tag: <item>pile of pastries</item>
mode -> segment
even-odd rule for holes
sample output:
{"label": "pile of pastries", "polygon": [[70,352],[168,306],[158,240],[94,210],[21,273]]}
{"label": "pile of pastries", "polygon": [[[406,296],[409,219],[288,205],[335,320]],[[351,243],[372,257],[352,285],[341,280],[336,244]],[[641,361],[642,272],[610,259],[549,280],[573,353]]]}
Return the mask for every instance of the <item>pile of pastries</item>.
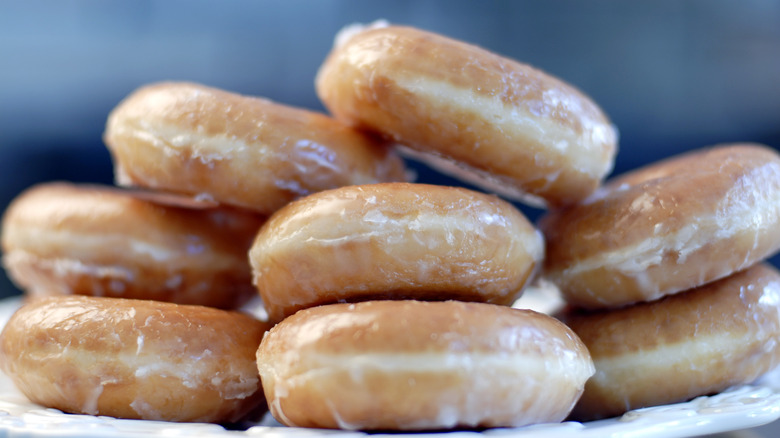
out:
{"label": "pile of pastries", "polygon": [[[104,139],[114,160],[117,187],[45,183],[21,193],[4,214],[2,228],[3,263],[10,278],[26,292],[24,305],[12,316],[0,336],[0,367],[31,401],[66,412],[151,420],[227,423],[259,419],[267,409],[279,423],[290,426],[360,430],[428,430],[520,426],[573,419],[583,421],[619,415],[631,409],[683,401],[753,381],[780,362],[780,273],[763,261],[780,249],[780,156],[769,147],[753,144],[718,145],[671,158],[608,180],[617,151],[617,131],[603,111],[578,89],[537,69],[463,42],[413,28],[378,23],[343,29],[316,76],[315,88],[329,115],[190,83],[167,82],[144,86],[127,97],[109,114]],[[511,307],[536,279],[555,285],[567,304],[553,315]],[[414,183],[404,160],[420,160],[479,189]],[[549,210],[535,225],[512,202],[522,202]],[[247,313],[247,303],[260,297],[264,313]]]}

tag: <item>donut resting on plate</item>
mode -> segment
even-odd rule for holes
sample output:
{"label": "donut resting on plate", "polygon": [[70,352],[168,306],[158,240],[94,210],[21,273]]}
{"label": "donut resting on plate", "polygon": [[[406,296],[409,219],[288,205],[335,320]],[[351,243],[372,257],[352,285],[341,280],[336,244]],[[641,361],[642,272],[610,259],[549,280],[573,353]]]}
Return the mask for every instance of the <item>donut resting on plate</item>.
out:
{"label": "donut resting on plate", "polygon": [[257,353],[258,365],[270,411],[278,421],[289,426],[373,430],[424,430],[460,427],[507,427],[563,420],[579,397],[584,383],[594,370],[591,359],[581,342],[567,327],[551,317],[531,311],[483,303],[399,301],[373,301],[354,304],[335,304],[302,310],[277,325],[265,336]]}
{"label": "donut resting on plate", "polygon": [[619,415],[631,409],[681,402],[703,395],[718,393],[735,385],[750,383],[780,364],[780,273],[769,265],[760,264],[750,269],[710,284],[656,301],[613,310],[606,310],[564,316],[564,322],[578,334],[589,350],[595,363],[596,373],[585,385],[585,390],[572,415],[574,419],[585,421]]}
{"label": "donut resting on plate", "polygon": [[254,355],[268,325],[243,314],[211,308],[142,300],[76,296],[58,296],[32,299],[11,317],[0,336],[0,366],[22,393],[35,403],[67,412],[135,419],[187,422],[235,422],[263,408],[263,395]]}

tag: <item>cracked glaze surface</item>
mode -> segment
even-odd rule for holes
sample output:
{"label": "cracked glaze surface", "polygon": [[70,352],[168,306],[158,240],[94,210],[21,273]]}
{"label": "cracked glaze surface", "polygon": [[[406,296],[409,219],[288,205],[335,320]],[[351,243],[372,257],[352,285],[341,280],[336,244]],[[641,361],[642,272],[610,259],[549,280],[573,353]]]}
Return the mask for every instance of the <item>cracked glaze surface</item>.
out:
{"label": "cracked glaze surface", "polygon": [[120,103],[109,116],[104,137],[114,160],[118,184],[134,185],[192,195],[269,214],[294,199],[314,192],[346,185],[405,180],[404,167],[399,157],[388,148],[374,139],[322,114],[283,105],[265,99],[240,95],[193,83],[161,83],[141,87]]}
{"label": "cracked glaze surface", "polygon": [[502,427],[561,421],[571,410],[593,368],[589,354],[582,343],[568,328],[552,317],[531,311],[481,303],[401,301],[374,301],[354,304],[335,304],[303,310],[279,323],[265,336],[257,354],[258,364],[270,411],[282,423],[290,425],[358,430],[436,430],[457,427]]}
{"label": "cracked glaze surface", "polygon": [[250,252],[250,260],[257,285],[271,320],[276,321],[310,305],[349,301],[414,298],[435,300],[456,299],[511,305],[531,279],[543,256],[543,237],[514,206],[494,196],[460,188],[404,183],[386,183],[342,188],[316,194],[288,205],[274,215],[262,228]]}
{"label": "cracked glaze surface", "polygon": [[581,338],[591,352],[597,373],[587,382],[584,393],[573,413],[574,419],[587,420],[620,415],[627,410],[688,400],[696,396],[716,393],[732,386],[749,383],[780,364],[780,273],[768,264],[760,264],[749,269],[695,289],[654,301],[619,309],[563,314],[563,319]]}
{"label": "cracked glaze surface", "polygon": [[0,336],[0,366],[20,390],[33,401],[69,412],[153,420],[225,422],[236,421],[261,406],[262,394],[254,356],[267,325],[245,315],[198,306],[184,306],[159,302],[73,296],[58,296],[31,300],[11,317]]}
{"label": "cracked glaze surface", "polygon": [[587,308],[617,307],[635,302],[652,300],[718,279],[745,268],[775,253],[780,247],[780,156],[771,148],[754,144],[725,144],[680,155],[616,177],[583,202],[548,214],[538,224],[546,238],[547,254],[542,275],[557,284],[570,303]]}
{"label": "cracked glaze surface", "polygon": [[156,300],[236,309],[255,294],[246,253],[264,220],[257,215],[224,207],[180,208],[170,204],[193,200],[166,195],[161,201],[149,193],[138,193],[106,186],[95,186],[64,183],[44,183],[30,188],[18,196],[4,214],[2,234],[3,262],[10,277],[24,290],[33,295],[73,294]]}

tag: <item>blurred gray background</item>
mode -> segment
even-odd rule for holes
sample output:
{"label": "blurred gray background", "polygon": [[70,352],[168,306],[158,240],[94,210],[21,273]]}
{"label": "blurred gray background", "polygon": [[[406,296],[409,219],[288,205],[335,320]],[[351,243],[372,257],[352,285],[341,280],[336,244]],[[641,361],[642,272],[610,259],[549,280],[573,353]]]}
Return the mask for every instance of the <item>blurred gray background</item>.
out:
{"label": "blurred gray background", "polygon": [[[604,1],[497,1],[425,0],[385,2],[348,0],[224,1],[0,1],[0,209],[30,184],[56,179],[110,183],[113,179],[111,161],[101,139],[107,113],[126,95],[144,83],[163,80],[189,80],[321,111],[312,83],[317,70],[330,48],[335,33],[346,24],[383,18],[395,23],[412,25],[461,39],[538,67],[577,86],[599,103],[621,131],[615,174],[682,151],[723,142],[754,141],[780,148],[780,1]],[[421,168],[421,180],[442,183],[453,182]],[[18,293],[2,276],[0,296]],[[534,219],[540,212],[523,208]]]}

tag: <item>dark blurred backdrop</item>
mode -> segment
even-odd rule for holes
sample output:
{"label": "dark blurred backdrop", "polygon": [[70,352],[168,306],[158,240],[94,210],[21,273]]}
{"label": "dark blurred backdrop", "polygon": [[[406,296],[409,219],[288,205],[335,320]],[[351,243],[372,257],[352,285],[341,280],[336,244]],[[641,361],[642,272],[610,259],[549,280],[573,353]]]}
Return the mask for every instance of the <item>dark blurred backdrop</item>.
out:
{"label": "dark blurred backdrop", "polygon": [[[30,184],[56,179],[111,183],[113,178],[110,158],[100,139],[107,114],[123,97],[142,84],[162,80],[189,80],[321,111],[312,81],[337,32],[344,25],[383,18],[395,23],[412,25],[461,39],[538,67],[577,86],[599,103],[621,131],[615,174],[682,151],[723,142],[754,141],[780,148],[780,2],[696,0],[610,1],[603,0],[503,1],[417,0],[385,2],[360,0],[210,1],[0,1],[0,209]],[[451,182],[423,169],[422,181]],[[17,293],[3,276],[0,295]],[[539,211],[526,210],[533,219]]]}

